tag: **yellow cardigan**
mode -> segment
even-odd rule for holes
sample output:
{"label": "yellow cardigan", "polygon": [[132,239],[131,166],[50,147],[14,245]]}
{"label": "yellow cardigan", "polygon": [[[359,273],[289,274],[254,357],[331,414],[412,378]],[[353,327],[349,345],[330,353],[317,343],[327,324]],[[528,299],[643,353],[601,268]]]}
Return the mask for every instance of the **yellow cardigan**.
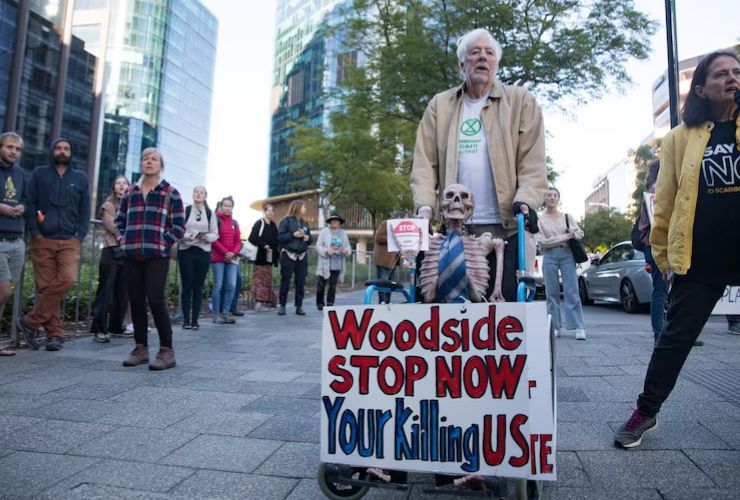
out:
{"label": "yellow cardigan", "polygon": [[[664,138],[661,147],[661,165],[658,175],[656,189],[654,220],[650,236],[650,243],[655,261],[661,271],[670,270],[679,275],[685,275],[689,270],[691,263],[693,236],[693,229],[702,159],[714,126],[713,122],[706,122],[699,126],[690,128],[682,125],[671,130]],[[736,141],[740,146],[740,115],[736,121]]]}

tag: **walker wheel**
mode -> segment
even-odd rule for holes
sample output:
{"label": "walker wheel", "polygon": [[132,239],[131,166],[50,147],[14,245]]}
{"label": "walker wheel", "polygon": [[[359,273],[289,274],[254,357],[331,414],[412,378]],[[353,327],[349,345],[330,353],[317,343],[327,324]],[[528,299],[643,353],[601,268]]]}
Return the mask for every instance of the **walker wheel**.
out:
{"label": "walker wheel", "polygon": [[[327,498],[334,500],[357,500],[363,497],[370,488],[367,486],[360,486],[337,483],[328,478],[328,469],[327,464],[322,462],[319,466],[317,477],[320,489]],[[353,479],[365,479],[364,473],[356,472],[350,477]]]}

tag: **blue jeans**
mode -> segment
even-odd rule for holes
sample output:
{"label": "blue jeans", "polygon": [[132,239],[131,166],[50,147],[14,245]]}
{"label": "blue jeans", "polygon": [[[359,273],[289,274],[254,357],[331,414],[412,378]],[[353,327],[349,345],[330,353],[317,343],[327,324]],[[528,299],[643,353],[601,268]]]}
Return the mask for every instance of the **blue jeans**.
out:
{"label": "blue jeans", "polygon": [[[212,299],[213,311],[217,313],[228,312],[232,301],[236,283],[237,269],[238,266],[235,264],[222,262],[213,262],[212,266],[214,277],[214,284],[212,294]],[[222,288],[224,290],[223,301],[221,296]]]}
{"label": "blue jeans", "polygon": [[575,263],[572,251],[567,246],[548,249],[544,250],[543,265],[543,272],[548,312],[551,316],[554,329],[562,330],[560,307],[560,285],[558,275],[562,275],[563,296],[565,304],[565,323],[566,329],[577,329],[584,328],[583,312],[579,294]]}
{"label": "blue jeans", "polygon": [[[376,266],[377,279],[382,279],[393,280],[394,278],[396,267],[390,268],[380,266]],[[392,292],[378,292],[379,297],[379,301],[386,303],[390,303]]]}
{"label": "blue jeans", "polygon": [[668,291],[668,286],[662,278],[661,273],[652,256],[651,249],[652,248],[648,247],[644,250],[646,263],[651,266],[652,285],[651,306],[651,324],[655,339],[656,341],[664,328],[665,316],[665,307]]}
{"label": "blue jeans", "polygon": [[[236,265],[237,270],[236,275],[235,287],[232,294],[233,298],[230,304],[228,311],[232,312],[237,311],[238,307],[238,302],[239,296],[241,292],[243,284],[243,278],[240,266]],[[226,289],[223,287],[221,295],[221,304],[229,304],[225,298]]]}

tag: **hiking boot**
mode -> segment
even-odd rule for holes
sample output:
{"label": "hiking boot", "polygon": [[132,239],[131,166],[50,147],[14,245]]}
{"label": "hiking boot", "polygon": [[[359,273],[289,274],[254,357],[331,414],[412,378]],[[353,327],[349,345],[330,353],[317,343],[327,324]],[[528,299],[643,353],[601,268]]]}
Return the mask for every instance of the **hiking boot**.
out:
{"label": "hiking boot", "polygon": [[213,323],[218,324],[224,324],[226,323],[225,319],[221,313],[218,313],[214,312],[213,315]]}
{"label": "hiking boot", "polygon": [[148,363],[149,361],[148,347],[144,345],[140,344],[136,344],[135,348],[131,352],[128,358],[123,361],[123,366],[131,367],[136,366],[142,364]]}
{"label": "hiking boot", "polygon": [[229,312],[234,316],[236,316],[240,317],[245,315],[245,313],[241,311],[237,310],[233,310]]}
{"label": "hiking boot", "polygon": [[626,423],[622,425],[615,434],[614,441],[615,446],[625,449],[630,449],[640,445],[644,433],[653,430],[657,427],[657,419],[654,417],[650,418],[642,414],[639,409],[635,409],[632,415]]}
{"label": "hiking boot", "polygon": [[580,328],[576,330],[575,334],[575,338],[578,340],[586,340],[586,336],[585,329],[581,328]]}
{"label": "hiking boot", "polygon": [[278,307],[278,311],[277,314],[280,315],[285,315],[286,313],[286,311],[285,306],[282,305]]}
{"label": "hiking boot", "polygon": [[222,316],[224,320],[224,323],[229,324],[233,324],[237,321],[236,320],[233,315],[229,312],[230,313],[222,313]]}
{"label": "hiking boot", "polygon": [[34,328],[27,324],[23,316],[19,316],[16,323],[18,328],[23,334],[26,344],[34,350],[38,350],[40,346],[39,338],[43,333],[39,330]]}
{"label": "hiking boot", "polygon": [[156,356],[156,360],[149,364],[149,370],[164,370],[175,367],[176,363],[174,351],[172,348],[160,347],[160,349]]}
{"label": "hiking boot", "polygon": [[63,337],[55,335],[48,338],[45,348],[45,350],[50,351],[57,351],[63,349]]}
{"label": "hiking boot", "polygon": [[299,315],[306,315],[306,314],[302,307],[297,307],[296,310],[296,314]]}

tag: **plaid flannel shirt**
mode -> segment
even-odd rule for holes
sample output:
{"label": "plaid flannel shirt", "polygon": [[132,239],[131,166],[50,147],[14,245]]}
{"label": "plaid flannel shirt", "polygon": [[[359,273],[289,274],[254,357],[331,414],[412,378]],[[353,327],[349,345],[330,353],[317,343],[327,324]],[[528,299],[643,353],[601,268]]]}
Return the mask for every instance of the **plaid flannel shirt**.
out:
{"label": "plaid flannel shirt", "polygon": [[[172,245],[184,236],[185,213],[180,193],[163,179],[158,185],[149,192],[145,199],[140,186],[136,184],[122,200],[116,218],[116,232],[121,242],[124,254],[128,258],[139,260],[169,257]],[[169,206],[165,206],[169,192]]]}

